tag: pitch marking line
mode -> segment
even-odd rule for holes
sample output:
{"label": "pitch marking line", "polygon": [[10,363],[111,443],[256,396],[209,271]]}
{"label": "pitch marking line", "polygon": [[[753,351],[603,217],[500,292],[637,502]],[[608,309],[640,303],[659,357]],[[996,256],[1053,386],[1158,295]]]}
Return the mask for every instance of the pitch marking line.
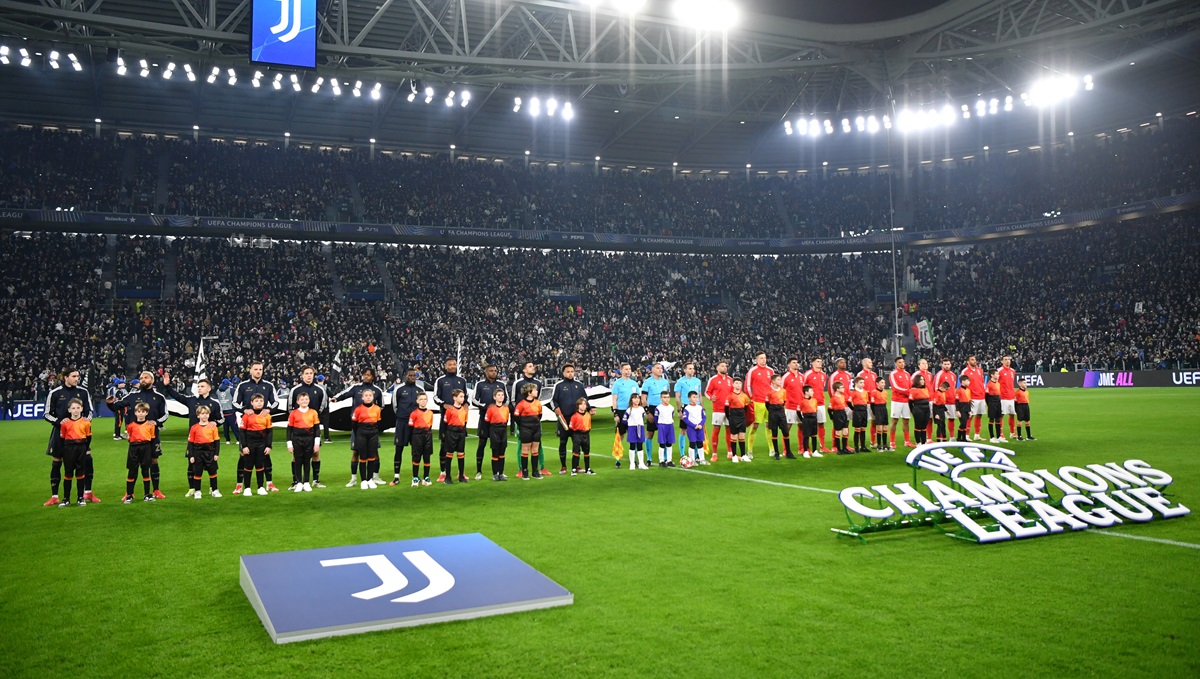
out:
{"label": "pitch marking line", "polygon": [[1089,530],[1086,532],[1102,535],[1144,541],[1186,548],[1196,549],[1200,549],[1200,544],[1196,544],[1157,538],[1099,530]]}
{"label": "pitch marking line", "polygon": [[[686,472],[761,484],[838,495],[839,491],[828,489],[800,485],[709,471],[677,467],[676,470]],[[1123,533],[1093,529],[1085,532],[1101,535],[1137,540],[1191,549],[1200,549],[1200,544],[1134,535]],[[612,456],[599,453],[592,453],[593,456],[612,459]]]}
{"label": "pitch marking line", "polygon": [[782,487],[792,488],[816,492],[828,493],[838,495],[839,491],[827,489],[780,482],[768,480],[701,470],[693,468],[691,469],[677,467],[678,470],[693,473],[751,482]]}

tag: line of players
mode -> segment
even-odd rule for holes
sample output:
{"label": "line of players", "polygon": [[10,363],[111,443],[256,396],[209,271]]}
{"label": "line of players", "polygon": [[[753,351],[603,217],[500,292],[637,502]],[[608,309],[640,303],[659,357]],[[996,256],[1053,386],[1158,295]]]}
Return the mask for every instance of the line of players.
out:
{"label": "line of players", "polygon": [[[990,442],[1005,442],[1001,418],[1007,414],[1010,435],[1017,440],[1032,440],[1027,385],[1017,378],[1008,356],[985,376],[975,356],[968,357],[968,366],[956,374],[949,359],[942,359],[938,374],[931,374],[926,359],[919,359],[917,372],[909,373],[901,356],[885,382],[874,370],[873,359],[864,358],[858,374],[848,373],[845,359],[835,360],[837,370],[831,375],[824,372],[823,358],[812,359],[809,370],[801,372],[798,358],[789,359],[787,371],[781,375],[768,365],[765,352],[759,352],[744,379],[728,375],[728,362],[721,361],[701,393],[712,404],[711,461],[716,461],[721,429],[725,429],[726,457],[736,462],[750,462],[760,424],[770,431],[769,450],[774,457],[794,458],[790,445],[791,425],[798,426],[798,451],[804,458],[821,457],[827,453],[850,454],[870,451],[868,431],[875,451],[895,450],[897,424],[901,425],[904,444],[912,448],[908,423],[912,419],[917,446],[928,441],[967,440],[971,435],[979,441],[983,417],[987,415]],[[627,438],[632,452],[653,446],[653,436],[660,434],[660,464],[674,441],[669,428],[654,424],[671,420],[674,409],[667,397],[651,407],[661,394],[673,394],[676,403],[684,403],[692,392],[700,392],[694,364],[687,363],[673,390],[660,365],[652,366],[651,375],[639,383],[631,377],[631,366],[623,363],[620,376],[612,385],[615,415],[621,436]],[[826,448],[826,423],[832,423],[832,448]],[[892,392],[889,412],[885,385]]]}
{"label": "line of players", "polygon": [[[631,469],[647,469],[646,455],[658,435],[660,466],[674,466],[675,414],[672,396],[681,404],[679,424],[688,438],[687,465],[715,462],[721,427],[725,427],[727,458],[749,463],[760,422],[767,425],[773,455],[790,457],[790,425],[800,427],[799,451],[805,458],[867,451],[868,422],[876,450],[894,450],[896,423],[901,421],[908,446],[908,419],[914,420],[917,443],[947,440],[947,419],[959,420],[958,440],[967,440],[973,418],[978,441],[982,416],[988,414],[990,441],[1004,442],[1001,419],[1007,413],[1010,431],[1019,441],[1018,421],[1032,441],[1025,380],[1016,381],[1008,356],[985,378],[973,355],[960,375],[953,372],[947,358],[935,377],[921,358],[916,373],[909,374],[901,357],[887,380],[892,392],[890,439],[886,395],[868,357],[857,375],[847,373],[845,359],[836,360],[837,372],[826,377],[821,359],[814,359],[809,370],[801,374],[798,359],[790,359],[786,375],[776,375],[761,351],[744,380],[729,377],[727,361],[719,362],[703,393],[713,405],[711,459],[704,460],[706,413],[700,402],[700,382],[690,361],[672,390],[660,364],[638,385],[626,363],[611,388],[618,431],[613,450],[619,469],[623,438],[629,440]],[[193,396],[171,388],[169,373],[162,376],[162,390],[188,408],[188,496],[200,499],[202,474],[209,474],[211,496],[218,497],[219,426],[229,418],[241,420],[235,429],[239,450],[237,494],[276,492],[270,456],[275,434],[270,409],[276,405],[275,387],[262,378],[262,364],[255,362],[232,400],[233,413],[211,396],[212,383],[202,378]],[[518,479],[548,476],[541,450],[541,385],[530,362],[513,386],[514,408],[494,366],[487,366],[470,399],[483,415],[479,418],[476,480],[482,478],[482,462],[490,443],[493,481],[507,481],[504,471],[508,429],[520,434],[521,454]],[[52,457],[50,505],[68,506],[72,481],[78,481],[78,503],[99,502],[90,487],[95,468],[90,453],[91,396],[78,385],[79,373],[72,369],[46,399],[46,419],[54,425],[46,453]],[[140,472],[147,502],[165,498],[159,487],[160,428],[167,420],[166,399],[155,387],[155,374],[145,371],[134,390],[112,404],[116,412],[124,412],[130,444],[124,502],[129,503]],[[320,487],[320,412],[326,397],[324,387],[314,382],[314,369],[303,367],[300,384],[290,392],[287,444],[293,471],[291,490],[302,493]],[[399,483],[404,448],[412,445],[412,486],[430,485],[433,413],[412,369],[391,391],[396,414],[393,487]],[[352,399],[351,478],[346,487],[375,488],[381,484],[379,444],[382,392],[374,383],[374,370],[366,369],[360,382],[329,400]],[[559,436],[560,474],[567,474],[567,443],[572,443],[571,474],[593,474],[590,463],[591,407],[571,365],[565,365],[552,398]],[[442,417],[439,483],[454,483],[453,460],[458,459],[458,482],[464,482],[467,417],[466,386],[451,358],[435,384],[435,401]],[[824,447],[826,415],[833,425],[833,451]],[[65,481],[63,502],[58,501],[58,483]],[[854,430],[854,451],[848,447],[851,422]],[[657,396],[659,405],[645,408]]]}

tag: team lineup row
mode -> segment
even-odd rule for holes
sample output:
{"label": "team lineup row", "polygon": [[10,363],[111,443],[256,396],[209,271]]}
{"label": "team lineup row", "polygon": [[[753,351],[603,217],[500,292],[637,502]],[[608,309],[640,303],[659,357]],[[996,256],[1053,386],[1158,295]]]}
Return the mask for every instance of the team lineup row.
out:
{"label": "team lineup row", "polygon": [[[959,374],[946,358],[935,376],[923,358],[911,374],[900,356],[885,380],[875,373],[872,359],[863,358],[861,371],[851,376],[841,358],[833,375],[827,375],[819,358],[801,373],[798,359],[790,359],[786,373],[776,374],[761,351],[744,379],[731,377],[723,360],[703,388],[690,361],[673,386],[658,363],[640,384],[626,363],[611,387],[612,407],[618,433],[611,452],[619,469],[628,444],[629,469],[645,469],[657,435],[659,466],[675,467],[675,444],[681,445],[681,465],[716,463],[721,430],[725,429],[726,455],[732,462],[750,462],[760,425],[769,430],[769,452],[775,459],[792,458],[790,431],[797,424],[797,453],[806,458],[869,452],[868,428],[875,451],[895,450],[897,424],[902,424],[905,445],[911,446],[908,421],[912,420],[916,445],[956,437],[979,440],[983,415],[987,415],[991,442],[1005,442],[1001,419],[1008,414],[1010,436],[1032,440],[1028,392],[1006,358],[986,375],[973,355]],[[520,436],[519,479],[537,479],[547,475],[541,443],[542,406],[535,366],[528,362],[510,392],[490,365],[467,399],[467,387],[451,358],[434,386],[433,405],[411,371],[389,391],[396,414],[393,486],[400,483],[404,447],[411,446],[412,486],[429,486],[436,409],[440,442],[438,483],[468,482],[464,463],[470,405],[479,409],[475,479],[479,481],[489,445],[493,481],[506,481],[505,456],[510,430]],[[166,373],[157,387],[153,372],[142,372],[136,388],[111,405],[129,440],[125,502],[130,503],[140,473],[146,502],[164,498],[159,486],[160,428],[167,421],[166,394],[188,408],[189,431],[186,455],[189,496],[200,499],[202,475],[209,474],[211,496],[220,497],[217,474],[221,424],[236,437],[239,451],[237,493],[244,495],[275,493],[271,453],[275,438],[271,409],[279,404],[273,384],[262,379],[262,363],[253,363],[229,406],[212,398],[210,381],[199,379],[191,396],[174,390]],[[299,384],[287,396],[286,442],[292,466],[292,491],[305,492],[320,487],[321,414],[328,401],[351,399],[351,479],[347,486],[369,490],[380,486],[380,442],[383,395],[370,368],[363,371],[363,381],[330,398],[313,379],[313,368],[304,367]],[[50,505],[68,506],[75,481],[78,505],[99,501],[92,492],[91,401],[75,370],[66,372],[63,384],[47,396],[45,417],[53,426],[47,450],[52,459]],[[591,403],[568,363],[550,398],[559,440],[560,474],[593,474],[590,457]],[[833,422],[832,450],[825,445],[826,422]],[[711,403],[711,424],[701,397]]]}

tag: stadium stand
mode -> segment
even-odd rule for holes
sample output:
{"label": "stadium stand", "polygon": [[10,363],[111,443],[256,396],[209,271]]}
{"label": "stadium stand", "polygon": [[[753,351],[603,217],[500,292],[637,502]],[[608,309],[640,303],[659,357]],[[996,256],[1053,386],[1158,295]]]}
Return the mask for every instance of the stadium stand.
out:
{"label": "stadium stand", "polygon": [[[228,239],[183,238],[173,248],[119,235],[119,251],[178,252],[178,282],[175,299],[109,301],[101,273],[105,267],[103,237],[4,233],[4,303],[12,312],[12,332],[4,338],[1,388],[17,397],[44,394],[55,371],[86,356],[95,376],[125,373],[124,347],[137,345],[142,367],[193,370],[201,337],[214,337],[206,360],[210,376],[240,375],[249,359],[262,359],[271,376],[291,381],[303,363],[331,374],[337,357],[347,376],[369,365],[391,371],[397,358],[436,372],[442,359],[462,353],[464,374],[473,379],[489,361],[510,373],[528,359],[548,370],[568,360],[588,371],[610,370],[618,361],[695,360],[705,367],[724,357],[746,366],[755,350],[765,348],[774,361],[789,355],[857,358],[884,355],[881,344],[892,333],[891,303],[876,296],[891,289],[890,254],[759,257],[338,245],[337,270],[351,281],[378,281],[381,260],[391,280],[387,303],[345,304],[335,298],[329,254],[315,243],[248,242],[232,248]],[[1021,371],[1058,370],[1064,367],[1194,367],[1200,364],[1200,299],[1200,246],[1194,213],[1187,212],[1078,230],[1048,238],[1015,238],[968,247],[910,252],[902,277],[906,292],[921,299],[904,319],[929,318],[934,323],[938,354],[950,355],[959,366],[970,352],[989,364],[1010,353]]]}
{"label": "stadium stand", "polygon": [[[329,374],[338,363],[347,376],[366,366],[432,365],[461,351],[469,378],[491,361],[511,373],[527,358],[547,369],[569,360],[589,370],[606,370],[617,362],[692,359],[706,365],[722,357],[744,365],[759,346],[777,355],[859,356],[882,353],[882,343],[892,335],[892,256],[883,254],[763,257],[440,248],[409,246],[29,233],[3,232],[3,293],[13,330],[0,341],[0,392],[17,399],[44,395],[57,370],[83,358],[96,390],[101,377],[141,368],[194,370],[201,337],[211,337],[207,372],[218,377],[240,373],[250,358],[265,359],[269,375],[288,380],[306,362]],[[309,220],[353,218],[393,223],[715,236],[849,235],[888,227],[888,179],[883,173],[817,173],[759,180],[671,180],[669,174],[601,173],[391,154],[370,158],[361,153],[127,136],[102,137],[24,126],[0,132],[0,206],[99,211],[151,211],[164,195],[168,213]],[[918,318],[932,318],[939,352],[961,361],[970,352],[990,360],[1009,352],[1023,371],[1081,366],[1135,368],[1200,366],[1196,216],[1186,213],[1082,229],[1051,238],[1018,238],[965,247],[900,252],[898,292],[908,302],[901,327]],[[910,228],[934,229],[1002,223],[1200,190],[1200,122],[1186,118],[1158,131],[1079,141],[1078,146],[920,166],[894,183],[897,223]]]}
{"label": "stadium stand", "polygon": [[[180,140],[153,141],[137,136],[98,139],[83,134],[12,128],[1,135],[0,206],[103,211],[153,211],[145,195],[158,158],[169,158],[171,168],[155,195],[168,195],[167,214],[365,222],[630,234],[723,237],[836,237],[890,228],[888,175],[879,172],[752,175],[749,182],[734,173],[723,179],[671,179],[671,173],[600,172],[539,166],[527,170],[503,164],[379,153],[374,159],[359,151],[325,151],[293,145],[286,149],[270,144]],[[1187,116],[1159,130],[1079,140],[1068,145],[1026,153],[992,152],[950,162],[920,164],[891,183],[897,226],[931,230],[1012,222],[1200,190],[1200,121]]]}

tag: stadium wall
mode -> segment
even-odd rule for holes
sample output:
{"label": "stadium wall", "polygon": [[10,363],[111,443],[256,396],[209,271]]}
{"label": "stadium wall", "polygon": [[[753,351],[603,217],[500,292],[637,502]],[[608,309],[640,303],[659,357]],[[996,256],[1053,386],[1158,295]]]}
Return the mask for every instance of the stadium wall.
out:
{"label": "stadium wall", "polygon": [[968,243],[1008,237],[1042,234],[1196,208],[1200,205],[1200,191],[1031,221],[933,231],[880,232],[848,238],[730,239],[547,231],[502,230],[475,228],[322,222],[52,211],[46,210],[0,209],[0,227],[24,230],[71,231],[182,236],[212,236],[251,235],[300,240],[390,242],[413,244],[662,252],[685,252],[720,254],[778,254],[882,251],[897,246],[927,247]]}

